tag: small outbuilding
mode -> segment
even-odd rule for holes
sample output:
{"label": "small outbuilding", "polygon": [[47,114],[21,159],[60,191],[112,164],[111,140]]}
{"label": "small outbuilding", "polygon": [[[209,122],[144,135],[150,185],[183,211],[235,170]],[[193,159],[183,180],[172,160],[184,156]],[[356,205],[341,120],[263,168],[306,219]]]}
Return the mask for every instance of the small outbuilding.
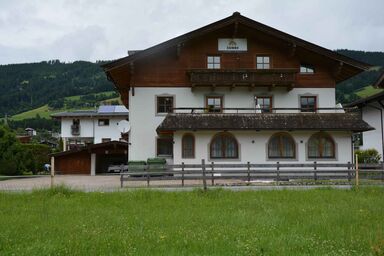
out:
{"label": "small outbuilding", "polygon": [[51,155],[51,165],[56,174],[74,174],[93,175],[107,173],[109,165],[117,165],[126,164],[128,159],[128,143],[119,141],[111,141],[108,142],[89,145],[83,148],[56,153]]}

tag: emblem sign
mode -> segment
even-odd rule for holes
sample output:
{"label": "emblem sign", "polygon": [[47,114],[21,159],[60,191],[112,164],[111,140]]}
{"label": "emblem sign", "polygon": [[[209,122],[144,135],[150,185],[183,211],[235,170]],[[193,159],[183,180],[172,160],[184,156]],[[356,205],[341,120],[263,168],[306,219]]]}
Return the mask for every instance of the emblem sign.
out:
{"label": "emblem sign", "polygon": [[218,41],[218,49],[219,51],[234,52],[242,52],[247,51],[247,39],[245,38],[219,38]]}

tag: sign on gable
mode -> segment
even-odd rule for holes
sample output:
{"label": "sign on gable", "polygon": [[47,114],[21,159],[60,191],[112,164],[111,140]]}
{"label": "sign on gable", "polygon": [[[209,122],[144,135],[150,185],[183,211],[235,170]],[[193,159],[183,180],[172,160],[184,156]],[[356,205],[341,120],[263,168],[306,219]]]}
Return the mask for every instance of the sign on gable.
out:
{"label": "sign on gable", "polygon": [[247,51],[247,39],[245,38],[219,38],[218,41],[218,49],[219,51],[236,52],[243,51]]}

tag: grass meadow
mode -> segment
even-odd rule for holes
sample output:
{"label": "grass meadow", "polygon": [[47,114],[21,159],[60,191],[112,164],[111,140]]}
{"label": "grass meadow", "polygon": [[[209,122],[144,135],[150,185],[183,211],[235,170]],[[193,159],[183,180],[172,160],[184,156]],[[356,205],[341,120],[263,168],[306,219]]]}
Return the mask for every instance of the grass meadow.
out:
{"label": "grass meadow", "polygon": [[57,187],[53,189],[37,191],[30,193],[0,193],[0,255],[384,255],[384,188],[361,188],[357,190],[336,190],[332,189],[267,191],[248,191],[236,192],[218,189],[205,192],[198,190],[187,192],[166,192],[142,190],[106,193],[98,192],[86,193],[73,191],[63,187]]}

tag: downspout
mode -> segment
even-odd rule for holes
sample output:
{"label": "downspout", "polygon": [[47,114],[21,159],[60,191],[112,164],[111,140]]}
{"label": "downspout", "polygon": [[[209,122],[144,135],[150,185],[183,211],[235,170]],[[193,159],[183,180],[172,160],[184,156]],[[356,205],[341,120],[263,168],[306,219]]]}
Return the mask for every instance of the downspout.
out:
{"label": "downspout", "polygon": [[380,111],[381,128],[381,135],[382,151],[382,159],[384,159],[384,140],[383,125],[384,127],[383,122],[383,111],[384,105],[381,101],[377,101],[381,106],[383,108],[379,108],[375,106],[369,105],[367,105],[367,106],[375,109]]}

